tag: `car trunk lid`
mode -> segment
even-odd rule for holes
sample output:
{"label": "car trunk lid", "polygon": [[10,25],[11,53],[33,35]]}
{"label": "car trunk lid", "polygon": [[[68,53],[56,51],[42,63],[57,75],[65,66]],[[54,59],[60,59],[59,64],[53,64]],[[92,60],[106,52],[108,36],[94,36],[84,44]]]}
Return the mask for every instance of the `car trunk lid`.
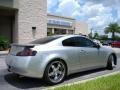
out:
{"label": "car trunk lid", "polygon": [[[31,50],[31,52],[33,47],[34,49],[35,44],[17,44],[13,43],[15,44],[11,44],[11,48],[9,53],[12,55],[18,56],[17,55],[18,53],[22,53],[22,52],[26,50],[26,52],[29,52],[27,50]],[[23,54],[21,54],[21,55],[22,55]],[[26,55],[25,54],[25,56],[26,56]]]}

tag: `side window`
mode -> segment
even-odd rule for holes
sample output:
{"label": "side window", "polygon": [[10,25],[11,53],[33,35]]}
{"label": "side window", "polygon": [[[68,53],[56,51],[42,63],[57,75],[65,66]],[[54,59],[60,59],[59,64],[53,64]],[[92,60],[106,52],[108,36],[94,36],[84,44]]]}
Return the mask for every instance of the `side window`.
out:
{"label": "side window", "polygon": [[62,42],[63,46],[67,46],[80,47],[81,43],[79,39],[81,38],[79,37],[74,37],[67,39]]}
{"label": "side window", "polygon": [[67,46],[78,47],[94,47],[95,45],[95,43],[94,43],[90,40],[86,38],[82,37],[73,37],[68,39],[67,39],[62,42],[63,46]]}
{"label": "side window", "polygon": [[80,47],[94,47],[95,45],[95,43],[94,43],[90,40],[86,38],[82,37],[79,38],[80,45],[79,43]]}
{"label": "side window", "polygon": [[74,37],[70,38],[69,38],[65,40],[62,42],[63,46],[75,46],[75,44]]}

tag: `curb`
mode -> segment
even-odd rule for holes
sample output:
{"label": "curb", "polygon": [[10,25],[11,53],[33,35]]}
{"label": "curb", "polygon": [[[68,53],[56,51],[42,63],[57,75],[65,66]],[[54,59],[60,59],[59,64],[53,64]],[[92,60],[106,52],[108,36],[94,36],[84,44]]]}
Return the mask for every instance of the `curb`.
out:
{"label": "curb", "polygon": [[0,56],[4,56],[8,54],[6,53],[2,53],[4,54],[0,54]]}
{"label": "curb", "polygon": [[84,83],[88,81],[95,80],[100,78],[109,76],[120,73],[120,71],[115,71],[115,72],[103,75],[97,77],[84,80],[80,81],[67,84],[55,86],[53,87],[49,87],[43,90],[55,90],[53,89],[61,87],[66,86],[70,86],[76,84]]}
{"label": "curb", "polygon": [[8,51],[0,51],[0,56],[7,55],[8,53]]}

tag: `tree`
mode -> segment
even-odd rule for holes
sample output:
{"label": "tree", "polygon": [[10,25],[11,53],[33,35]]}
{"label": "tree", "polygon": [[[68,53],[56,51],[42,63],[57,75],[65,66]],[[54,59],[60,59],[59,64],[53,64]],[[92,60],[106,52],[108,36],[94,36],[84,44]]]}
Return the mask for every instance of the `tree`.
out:
{"label": "tree", "polygon": [[109,26],[105,28],[105,32],[106,34],[111,33],[112,33],[112,40],[115,40],[115,33],[120,33],[120,25],[119,27],[118,23],[111,23],[108,25]]}
{"label": "tree", "polygon": [[101,35],[98,37],[102,40],[108,40],[108,35]]}
{"label": "tree", "polygon": [[120,36],[116,35],[115,37],[116,38],[114,39],[119,41],[120,40]]}
{"label": "tree", "polygon": [[95,39],[99,39],[99,34],[96,32],[95,31],[94,38]]}

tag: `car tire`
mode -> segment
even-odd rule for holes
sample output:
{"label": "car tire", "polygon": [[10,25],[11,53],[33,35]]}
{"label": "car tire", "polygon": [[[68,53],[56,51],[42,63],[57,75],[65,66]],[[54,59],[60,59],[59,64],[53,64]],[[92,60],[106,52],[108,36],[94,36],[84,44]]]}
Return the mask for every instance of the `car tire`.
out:
{"label": "car tire", "polygon": [[114,56],[112,55],[110,55],[108,59],[107,66],[108,71],[109,70],[113,70],[114,64],[115,66],[114,61]]}
{"label": "car tire", "polygon": [[45,82],[51,85],[54,85],[62,82],[64,79],[66,75],[66,67],[64,63],[65,62],[63,62],[59,60],[53,60],[55,61],[51,61],[47,66],[44,73],[44,78]]}

